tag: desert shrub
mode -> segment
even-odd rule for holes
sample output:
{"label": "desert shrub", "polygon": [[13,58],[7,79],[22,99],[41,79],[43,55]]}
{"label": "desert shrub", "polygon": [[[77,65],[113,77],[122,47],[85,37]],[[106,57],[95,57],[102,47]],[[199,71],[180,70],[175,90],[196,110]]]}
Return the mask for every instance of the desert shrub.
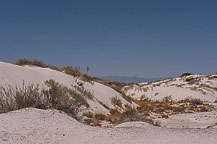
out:
{"label": "desert shrub", "polygon": [[[78,67],[74,68],[71,66],[64,66],[61,68],[60,68],[57,66],[52,65],[48,64],[46,64],[40,60],[36,59],[32,60],[30,60],[23,58],[25,59],[20,59],[14,63],[17,65],[23,66],[26,65],[31,65],[40,67],[44,68],[48,68],[63,72],[69,75],[76,77],[82,77],[80,78],[84,77],[84,75],[82,71]],[[86,75],[84,79],[86,78],[87,79],[86,77],[90,77]]]}
{"label": "desert shrub", "polygon": [[167,96],[162,99],[163,102],[167,103],[172,101],[172,96],[170,95],[171,96]]}
{"label": "desert shrub", "polygon": [[103,114],[95,114],[94,118],[95,116],[95,119],[100,120],[105,120],[106,118],[107,117]]}
{"label": "desert shrub", "polygon": [[192,77],[188,77],[190,78],[186,78],[185,81],[188,82],[189,85],[197,84],[199,81],[200,80]]}
{"label": "desert shrub", "polygon": [[122,107],[122,103],[120,99],[116,97],[112,97],[111,102],[114,106]]}
{"label": "desert shrub", "polygon": [[24,82],[22,88],[14,88],[10,86],[7,88],[0,87],[0,113],[7,112],[14,110],[20,109],[22,108],[31,107],[43,109],[50,109],[48,108],[60,110],[65,112],[71,116],[77,119],[77,114],[82,107],[86,108],[90,107],[89,106],[83,94],[82,94],[78,91],[74,89],[65,87],[61,85],[53,80],[50,80],[45,82],[46,86],[47,84],[48,89],[44,89],[40,90],[38,85],[35,85],[31,84],[26,86]]}
{"label": "desert shrub", "polygon": [[176,107],[172,110],[175,112],[180,113],[184,113],[185,112],[185,108],[183,107]]}
{"label": "desert shrub", "polygon": [[0,113],[8,112],[14,110],[16,110],[17,109],[14,97],[15,97],[15,89],[14,91],[13,87],[9,86],[7,87],[0,87]]}
{"label": "desert shrub", "polygon": [[15,99],[16,105],[18,109],[30,107],[41,108],[45,108],[45,104],[42,98],[43,96],[43,95],[40,90],[39,87],[39,85],[29,84],[31,85],[26,86],[24,82],[23,83],[23,84],[21,88],[16,88],[15,97]]}
{"label": "desert shrub", "polygon": [[49,68],[59,71],[61,71],[61,69],[57,66],[46,64],[42,62],[42,61],[37,59],[31,60],[26,59],[24,58],[25,59],[20,59],[14,63],[17,65],[23,66],[26,65],[31,65],[40,67],[45,68]]}
{"label": "desert shrub", "polygon": [[191,103],[193,105],[202,105],[203,103],[203,101],[199,99],[187,98],[185,100],[184,98],[184,103]]}
{"label": "desert shrub", "polygon": [[200,112],[207,112],[209,110],[207,108],[203,106],[202,108],[201,106]]}
{"label": "desert shrub", "polygon": [[124,106],[126,107],[126,110],[121,114],[125,117],[133,117],[137,115],[138,114],[136,109],[135,109],[128,105]]}
{"label": "desert shrub", "polygon": [[42,98],[43,98],[43,95],[39,89],[39,85],[29,84],[31,85],[26,86],[24,82],[23,83],[21,88],[14,88],[11,86],[10,86],[7,88],[0,87],[0,112],[8,112],[10,111],[28,107],[43,108],[45,108],[45,104]]}
{"label": "desert shrub", "polygon": [[95,78],[87,75],[88,74],[84,74],[82,78],[83,81],[91,83],[93,85],[94,84],[93,81],[95,81]]}
{"label": "desert shrub", "polygon": [[111,115],[120,115],[122,113],[120,112],[116,109],[110,109],[109,111]]}
{"label": "desert shrub", "polygon": [[63,72],[69,75],[76,77],[82,77],[84,75],[82,71],[81,72],[80,68],[76,67],[76,68],[71,67],[73,66],[64,66],[62,69]]}
{"label": "desert shrub", "polygon": [[84,89],[83,85],[81,86],[73,86],[72,84],[73,89],[74,87],[75,89],[76,90],[82,95],[87,98],[91,100],[93,100],[93,96],[94,97],[92,93],[89,91],[85,89]]}
{"label": "desert shrub", "polygon": [[182,73],[184,74],[180,75],[180,77],[183,77],[188,76],[193,74],[191,73]]}
{"label": "desert shrub", "polygon": [[25,59],[20,59],[15,62],[16,65],[22,65],[20,66],[27,65],[32,65],[32,61],[29,60],[24,58]]}
{"label": "desert shrub", "polygon": [[[122,87],[120,86],[109,86],[117,92],[120,93],[123,98],[130,103],[132,103],[133,99],[129,96],[128,96],[122,91]],[[119,84],[118,82],[117,84]],[[121,84],[120,83],[120,85],[121,85]]]}
{"label": "desert shrub", "polygon": [[82,114],[84,115],[82,116],[85,116],[89,118],[93,118],[94,116],[95,115],[91,112],[86,112]]}
{"label": "desert shrub", "polygon": [[50,80],[45,82],[49,89],[47,90],[43,90],[43,92],[48,102],[51,106],[50,107],[60,110],[72,115],[72,116],[76,116],[76,115],[78,111],[81,106],[89,107],[89,105],[83,95],[76,91],[77,90],[70,89],[61,85],[53,80]]}

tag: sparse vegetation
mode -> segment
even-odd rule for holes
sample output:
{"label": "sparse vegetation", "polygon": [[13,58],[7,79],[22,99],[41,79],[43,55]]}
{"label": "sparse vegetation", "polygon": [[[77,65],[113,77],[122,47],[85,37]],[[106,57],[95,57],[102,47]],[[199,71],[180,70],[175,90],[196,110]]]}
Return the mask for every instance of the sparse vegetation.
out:
{"label": "sparse vegetation", "polygon": [[193,75],[192,73],[183,73],[183,74],[179,76],[182,77]]}
{"label": "sparse vegetation", "polygon": [[0,90],[0,113],[7,112],[14,110],[15,110],[28,107],[33,107],[43,109],[55,109],[63,111],[75,118],[79,118],[77,116],[77,114],[82,106],[88,108],[89,106],[85,98],[84,97],[85,94],[78,91],[74,89],[65,87],[61,85],[53,80],[49,80],[44,83],[48,86],[48,89],[46,89],[40,90],[38,85],[34,85],[32,84],[27,86],[26,87],[24,82],[22,88],[17,88],[15,89],[12,87],[5,88],[1,87]]}
{"label": "sparse vegetation", "polygon": [[122,108],[122,103],[120,99],[116,97],[114,97],[111,99],[111,103],[115,106],[119,106],[118,107]]}
{"label": "sparse vegetation", "polygon": [[72,66],[65,66],[61,68],[61,72],[62,71],[67,74],[75,77],[81,77],[84,75],[83,72],[79,69],[81,68],[75,67],[77,68],[73,68]]}
{"label": "sparse vegetation", "polygon": [[98,100],[97,100],[103,107],[109,110],[109,107],[105,104]]}
{"label": "sparse vegetation", "polygon": [[48,64],[46,64],[40,60],[36,59],[32,60],[30,60],[23,58],[25,59],[20,59],[14,63],[17,65],[23,66],[25,65],[29,65],[36,66],[44,68],[48,68],[62,72],[66,73],[67,74],[75,77],[79,77],[83,79],[84,81],[89,82],[92,84],[93,84],[92,81],[94,81],[96,78],[89,76],[83,73],[80,69],[81,68],[76,67],[74,68],[71,66],[63,66],[62,68],[60,67]]}
{"label": "sparse vegetation", "polygon": [[25,59],[20,59],[14,63],[17,65],[24,66],[25,65],[29,65],[36,66],[44,68],[50,68],[56,70],[61,71],[61,68],[60,68],[56,66],[43,63],[41,60],[36,59],[32,60],[33,61],[23,58]]}
{"label": "sparse vegetation", "polygon": [[72,84],[72,87],[85,97],[89,99],[89,100],[93,100],[93,96],[94,97],[92,93],[88,91],[82,86],[75,86],[77,85],[73,86]]}
{"label": "sparse vegetation", "polygon": [[203,101],[199,99],[188,98],[184,99],[183,103],[184,102],[185,103],[190,103],[194,106],[195,105],[203,105]]}

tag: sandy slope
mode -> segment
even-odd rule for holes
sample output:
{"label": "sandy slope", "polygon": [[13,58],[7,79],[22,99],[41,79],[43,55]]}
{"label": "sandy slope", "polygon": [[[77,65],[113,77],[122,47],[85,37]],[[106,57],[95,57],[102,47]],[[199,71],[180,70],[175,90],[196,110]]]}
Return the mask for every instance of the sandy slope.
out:
{"label": "sandy slope", "polygon": [[[83,84],[84,88],[89,91],[94,95],[94,100],[88,100],[88,102],[90,106],[90,111],[92,111],[96,113],[101,113],[106,114],[110,111],[107,109],[98,102],[99,101],[106,105],[107,107],[112,108],[116,108],[112,105],[111,100],[114,96],[115,97],[119,98],[122,102],[123,106],[126,104],[130,105],[130,103],[125,100],[120,94],[111,88],[96,82],[94,82],[93,86],[91,83],[85,82],[72,76],[68,75],[64,73],[47,68],[43,68],[32,66],[19,66],[12,64],[1,62],[0,63],[0,86],[4,87],[9,85],[21,87],[24,80],[26,85],[31,84],[38,84],[42,87],[46,87],[45,86],[44,82],[47,80],[52,79],[59,83],[69,87],[72,85],[78,85],[78,82]],[[134,103],[132,106],[136,106]]]}
{"label": "sandy slope", "polygon": [[199,99],[211,102],[215,101],[217,98],[217,75],[210,76],[196,75],[190,75],[192,76],[188,76],[180,78],[170,79],[162,81],[151,83],[141,83],[137,85],[127,86],[124,89],[127,94],[128,95],[133,97],[134,98],[139,99],[142,97],[147,97],[156,100],[162,99],[166,97],[171,96],[172,99],[177,100],[181,100],[190,97],[195,98],[199,98]]}
{"label": "sandy slope", "polygon": [[156,119],[160,122],[161,126],[169,128],[206,128],[213,127],[217,126],[217,111],[213,111],[209,112],[202,112],[190,113],[180,114],[169,116],[169,118],[165,119],[166,118]]}
{"label": "sandy slope", "polygon": [[30,108],[28,109],[24,109],[0,115],[0,143],[3,144],[15,143],[18,144],[29,144],[40,143],[45,144],[49,143],[58,144],[151,144],[202,144],[207,143],[212,144],[216,144],[217,140],[217,129],[171,129],[156,127],[139,122],[130,123],[122,124],[116,128],[100,128],[87,126],[80,123],[65,114],[55,110],[41,110]]}

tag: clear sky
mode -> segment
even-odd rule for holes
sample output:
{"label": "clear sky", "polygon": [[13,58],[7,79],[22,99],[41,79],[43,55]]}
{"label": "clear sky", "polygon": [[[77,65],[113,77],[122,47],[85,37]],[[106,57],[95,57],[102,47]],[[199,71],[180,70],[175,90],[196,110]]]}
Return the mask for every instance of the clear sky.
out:
{"label": "clear sky", "polygon": [[154,77],[158,77],[177,76],[184,72],[189,72],[205,74],[214,74],[217,70],[217,0],[0,0],[0,61],[13,62],[20,58],[27,58],[31,59],[36,58],[40,59],[47,63],[61,66],[66,65],[79,66],[84,69],[89,66],[91,75],[104,76],[108,75],[131,76],[136,76],[149,78]]}

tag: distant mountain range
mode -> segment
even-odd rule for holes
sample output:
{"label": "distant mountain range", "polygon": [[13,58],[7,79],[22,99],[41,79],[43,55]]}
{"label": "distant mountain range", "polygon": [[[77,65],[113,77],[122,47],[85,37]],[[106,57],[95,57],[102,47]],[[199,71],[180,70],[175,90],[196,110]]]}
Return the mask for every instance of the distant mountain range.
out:
{"label": "distant mountain range", "polygon": [[145,78],[135,77],[119,76],[104,76],[106,77],[101,77],[101,79],[111,81],[123,82],[128,83],[133,83],[148,82],[154,82],[162,80],[171,78],[172,77],[158,78]]}

